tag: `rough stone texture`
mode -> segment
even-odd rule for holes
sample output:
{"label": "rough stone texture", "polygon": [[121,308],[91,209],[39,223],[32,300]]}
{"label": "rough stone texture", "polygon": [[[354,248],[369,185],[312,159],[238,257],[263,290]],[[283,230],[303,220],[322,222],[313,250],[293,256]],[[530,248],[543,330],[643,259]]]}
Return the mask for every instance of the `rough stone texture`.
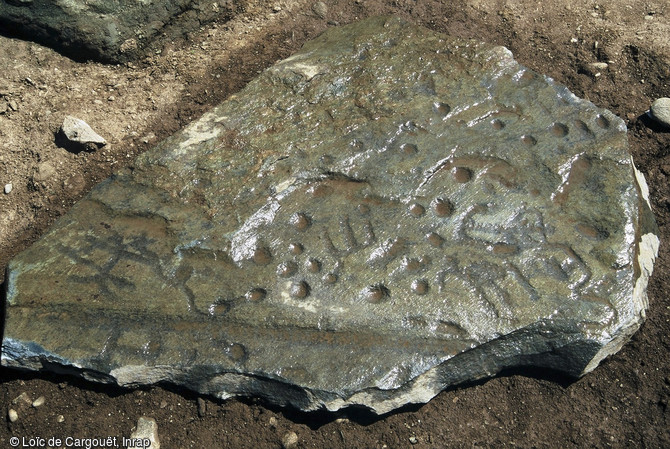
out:
{"label": "rough stone texture", "polygon": [[105,139],[99,135],[84,121],[75,117],[70,116],[66,116],[60,129],[60,134],[57,138],[63,146],[77,150],[86,149],[94,150],[103,146],[107,143]]}
{"label": "rough stone texture", "polygon": [[642,322],[647,302],[645,290],[658,246],[644,178],[632,166],[623,121],[516,63],[507,49],[449,38],[392,18],[375,18],[355,25],[332,29],[259,76],[247,88],[135,161],[135,165],[99,185],[37,243],[14,259],[8,267],[6,325],[1,358],[5,366],[75,372],[91,380],[129,385],[170,382],[220,397],[255,395],[305,410],[361,405],[381,414],[408,403],[427,401],[445,387],[494,374],[508,367],[540,366],[578,376],[595,368],[604,357],[617,351]]}
{"label": "rough stone texture", "polygon": [[142,56],[146,47],[161,33],[165,33],[168,26],[177,24],[182,32],[197,30],[203,22],[231,14],[241,3],[234,0],[217,2],[201,0],[90,0],[0,0],[0,27],[26,38],[39,41],[47,45],[57,47],[76,59],[81,60],[90,58],[113,62],[128,61]]}

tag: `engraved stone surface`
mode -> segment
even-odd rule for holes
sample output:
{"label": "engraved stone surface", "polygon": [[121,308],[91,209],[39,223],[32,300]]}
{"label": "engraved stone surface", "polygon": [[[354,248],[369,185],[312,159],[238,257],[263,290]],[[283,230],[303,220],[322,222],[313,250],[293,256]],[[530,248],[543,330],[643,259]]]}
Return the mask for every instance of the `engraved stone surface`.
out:
{"label": "engraved stone surface", "polygon": [[647,282],[659,244],[643,176],[636,171],[627,148],[626,128],[620,119],[517,63],[507,49],[441,35],[394,18],[383,17],[329,30],[295,55],[266,70],[246,88],[97,187],[39,241],[11,261],[8,268],[6,323],[1,359],[4,366],[74,372],[92,380],[134,385],[168,382],[222,398],[253,395],[306,410],[360,405],[382,414],[408,403],[425,402],[447,386],[492,375],[508,367],[539,366],[579,376],[593,369],[604,357],[617,351],[645,318]]}

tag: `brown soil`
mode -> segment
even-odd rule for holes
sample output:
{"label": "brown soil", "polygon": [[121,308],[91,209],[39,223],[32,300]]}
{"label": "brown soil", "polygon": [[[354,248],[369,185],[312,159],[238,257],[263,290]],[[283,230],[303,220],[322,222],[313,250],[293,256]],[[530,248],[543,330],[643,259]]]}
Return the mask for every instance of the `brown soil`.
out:
{"label": "brown soil", "polygon": [[[508,46],[520,62],[567,85],[574,93],[614,112],[627,121],[631,151],[638,166],[647,178],[662,240],[670,241],[670,134],[643,116],[653,99],[670,94],[670,6],[663,0],[641,1],[635,0],[538,2],[531,0],[468,0],[460,3],[437,0],[326,0],[327,12],[323,18],[304,0],[277,0],[274,4],[256,0],[230,22],[214,22],[193,33],[167,41],[142,62],[117,66],[75,62],[41,45],[0,36],[0,187],[12,182],[11,194],[0,193],[0,266],[37,239],[45,230],[91,187],[240,88],[275,61],[286,57],[323,30],[373,15],[393,13],[438,31]],[[5,406],[0,413],[0,447],[10,447],[10,437],[96,438],[129,436],[140,415],[157,419],[162,448],[281,448],[284,436],[293,431],[297,436],[296,448],[587,447],[670,447],[670,337],[670,302],[663,287],[670,284],[669,246],[663,245],[649,289],[648,321],[625,347],[590,374],[576,381],[555,377],[551,373],[517,372],[442,393],[428,404],[376,419],[360,415],[341,416],[302,414],[250,401],[199,399],[190,393],[159,388],[131,391],[99,386],[56,376],[39,377],[0,368],[0,400]],[[73,153],[54,145],[54,135],[66,114],[82,118],[111,143],[102,151]],[[44,395],[45,404],[36,408],[10,404],[24,391],[32,400]],[[18,409],[19,419],[11,424],[6,414],[9,406]],[[608,68],[593,68],[595,62],[608,62]]]}

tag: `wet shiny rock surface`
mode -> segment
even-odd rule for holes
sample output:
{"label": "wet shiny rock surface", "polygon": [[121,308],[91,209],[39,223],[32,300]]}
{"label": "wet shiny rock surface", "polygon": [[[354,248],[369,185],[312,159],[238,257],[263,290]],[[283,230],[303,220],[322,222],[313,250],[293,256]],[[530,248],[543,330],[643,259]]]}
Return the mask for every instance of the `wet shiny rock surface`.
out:
{"label": "wet shiny rock surface", "polygon": [[410,402],[425,402],[447,386],[488,376],[508,367],[541,366],[578,376],[595,368],[601,359],[617,351],[642,322],[647,303],[645,290],[658,245],[642,175],[633,167],[623,122],[611,113],[577,97],[554,82],[519,65],[506,48],[450,38],[393,18],[383,17],[329,30],[295,55],[271,67],[239,93],[139,158],[133,166],[99,185],[39,241],[13,260],[8,267],[6,324],[1,357],[5,366],[75,372],[89,379],[131,386],[165,381],[223,398],[239,395],[254,396],[305,410],[361,405],[382,414]]}

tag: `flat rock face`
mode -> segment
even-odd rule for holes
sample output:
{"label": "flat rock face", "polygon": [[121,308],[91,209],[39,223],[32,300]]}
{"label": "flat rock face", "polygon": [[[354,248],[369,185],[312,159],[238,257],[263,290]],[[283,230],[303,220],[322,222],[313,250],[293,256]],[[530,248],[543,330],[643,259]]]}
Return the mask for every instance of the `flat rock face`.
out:
{"label": "flat rock face", "polygon": [[134,166],[97,186],[40,240],[9,263],[7,281],[7,314],[1,361],[5,366],[75,372],[89,379],[129,385],[169,382],[221,398],[252,394],[305,410],[361,405],[381,414],[410,402],[427,401],[447,386],[488,376],[510,367],[540,366],[578,376],[593,369],[606,356],[617,351],[642,322],[647,304],[645,289],[658,246],[644,182],[628,152],[625,126],[619,118],[516,63],[507,49],[443,36],[396,19],[381,17],[328,31],[295,55],[268,69],[246,88],[137,160]]}
{"label": "flat rock face", "polygon": [[105,61],[118,62],[136,59],[144,54],[144,49],[158,34],[166,32],[166,26],[178,21],[182,32],[197,30],[203,22],[232,13],[243,0],[233,0],[218,2],[200,0],[0,0],[0,26],[29,39],[41,41],[46,45],[58,47],[77,59],[95,58]]}

